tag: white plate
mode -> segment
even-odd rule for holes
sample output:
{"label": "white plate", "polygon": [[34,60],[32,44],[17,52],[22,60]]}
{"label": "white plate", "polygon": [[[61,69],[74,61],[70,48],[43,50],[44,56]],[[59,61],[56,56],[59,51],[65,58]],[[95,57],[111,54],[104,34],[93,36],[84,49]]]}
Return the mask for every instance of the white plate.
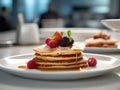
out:
{"label": "white plate", "polygon": [[80,48],[84,49],[84,53],[103,53],[101,54],[106,53],[120,53],[120,43],[119,43],[117,48],[100,48],[94,47],[96,48],[92,47],[85,47],[85,43],[83,42],[75,42],[74,45],[78,47],[79,48]]}
{"label": "white plate", "polygon": [[92,77],[104,74],[110,72],[114,69],[118,67],[119,65],[120,67],[120,61],[113,57],[104,55],[97,54],[93,54],[85,53],[84,54],[87,58],[92,56],[96,58],[98,62],[97,66],[92,68],[89,68],[89,70],[75,71],[67,71],[51,72],[45,72],[37,70],[30,70],[29,68],[29,70],[17,68],[19,65],[24,64],[29,60],[34,57],[33,54],[29,54],[19,55],[7,57],[1,60],[0,61],[0,65],[1,69],[13,74],[16,75],[28,78],[36,79],[40,79],[57,80],[65,80],[76,79],[85,78]]}
{"label": "white plate", "polygon": [[120,48],[85,48],[84,51],[86,53],[119,53],[120,52]]}

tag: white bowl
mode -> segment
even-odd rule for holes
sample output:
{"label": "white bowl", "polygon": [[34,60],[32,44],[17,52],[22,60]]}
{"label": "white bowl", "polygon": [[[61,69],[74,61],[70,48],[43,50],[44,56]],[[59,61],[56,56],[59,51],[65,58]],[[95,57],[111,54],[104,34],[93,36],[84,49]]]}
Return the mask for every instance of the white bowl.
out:
{"label": "white bowl", "polygon": [[104,25],[113,31],[118,32],[120,32],[120,19],[104,19],[106,20],[101,20],[102,24]]}

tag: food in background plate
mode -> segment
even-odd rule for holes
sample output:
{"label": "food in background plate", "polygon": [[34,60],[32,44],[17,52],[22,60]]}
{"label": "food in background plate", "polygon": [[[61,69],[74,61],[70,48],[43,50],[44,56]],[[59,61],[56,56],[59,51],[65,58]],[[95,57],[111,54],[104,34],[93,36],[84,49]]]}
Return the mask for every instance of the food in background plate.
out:
{"label": "food in background plate", "polygon": [[91,38],[85,40],[85,44],[87,44],[84,46],[89,47],[93,47],[106,48],[117,48],[117,46],[118,40],[117,40],[113,38],[111,38],[111,36],[106,33],[100,32],[99,32],[96,34]]}
{"label": "food in background plate", "polygon": [[30,69],[37,69],[43,71],[74,71],[79,70],[80,72],[80,70],[88,68],[90,66],[96,66],[95,58],[94,60],[93,58],[89,60],[89,64],[88,61],[83,54],[81,49],[73,45],[74,41],[75,40],[71,37],[71,33],[72,34],[70,30],[67,31],[67,32],[67,36],[66,34],[65,36],[63,32],[59,33],[61,32],[55,32],[52,37],[50,37],[46,38],[45,43],[47,44],[43,45],[39,46],[41,47],[37,47],[33,49],[35,57],[31,60],[27,62],[27,68]]}

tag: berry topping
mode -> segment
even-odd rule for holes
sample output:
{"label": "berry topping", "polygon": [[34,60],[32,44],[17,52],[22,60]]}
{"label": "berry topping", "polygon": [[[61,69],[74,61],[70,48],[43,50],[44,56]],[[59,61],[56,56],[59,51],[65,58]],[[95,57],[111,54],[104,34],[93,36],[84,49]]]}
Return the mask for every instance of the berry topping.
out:
{"label": "berry topping", "polygon": [[63,37],[60,41],[60,46],[64,47],[68,46],[70,42],[69,43],[69,38],[67,37]]}
{"label": "berry topping", "polygon": [[94,39],[98,39],[99,37],[97,34],[93,36]]}
{"label": "berry topping", "polygon": [[59,44],[59,42],[55,40],[51,40],[48,45],[52,48],[56,48]]}
{"label": "berry topping", "polygon": [[106,34],[102,34],[101,37],[101,38],[106,39],[106,40],[110,38],[110,36]]}
{"label": "berry topping", "polygon": [[54,48],[58,47],[59,46],[65,47],[68,46],[72,46],[72,45],[74,42],[73,38],[71,37],[72,33],[71,30],[68,30],[67,32],[67,36],[63,36],[64,32],[59,33],[61,32],[55,32],[51,38],[46,38],[45,42],[49,47]]}
{"label": "berry topping", "polygon": [[97,63],[97,62],[96,58],[92,57],[91,56],[88,60],[88,65],[92,67],[95,67]]}
{"label": "berry topping", "polygon": [[53,39],[59,41],[63,38],[62,37],[61,33],[57,32],[55,32],[53,36],[55,38]]}
{"label": "berry topping", "polygon": [[45,42],[48,46],[49,44],[49,43],[51,40],[51,38],[46,38]]}
{"label": "berry topping", "polygon": [[107,37],[107,34],[103,34],[102,33],[101,38],[103,38]]}
{"label": "berry topping", "polygon": [[30,69],[35,69],[36,68],[36,64],[34,60],[29,60],[31,61],[27,62],[27,68]]}
{"label": "berry topping", "polygon": [[108,34],[101,32],[98,33],[93,36],[94,39],[102,38],[103,39],[107,39],[105,40],[110,39],[110,36]]}

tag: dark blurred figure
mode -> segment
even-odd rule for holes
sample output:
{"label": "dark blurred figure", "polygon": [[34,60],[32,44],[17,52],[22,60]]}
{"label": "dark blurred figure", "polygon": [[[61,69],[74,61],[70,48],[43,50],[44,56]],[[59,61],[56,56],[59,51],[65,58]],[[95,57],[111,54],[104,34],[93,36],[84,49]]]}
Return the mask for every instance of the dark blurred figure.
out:
{"label": "dark blurred figure", "polygon": [[6,7],[2,7],[1,9],[0,18],[0,31],[5,31],[13,29],[12,28],[12,27],[11,23],[9,19],[8,10],[7,11]]}
{"label": "dark blurred figure", "polygon": [[56,19],[60,18],[59,14],[58,13],[54,11],[54,4],[51,2],[48,6],[48,11],[42,14],[39,19],[38,22],[39,27],[42,27],[42,20],[45,19]]}

